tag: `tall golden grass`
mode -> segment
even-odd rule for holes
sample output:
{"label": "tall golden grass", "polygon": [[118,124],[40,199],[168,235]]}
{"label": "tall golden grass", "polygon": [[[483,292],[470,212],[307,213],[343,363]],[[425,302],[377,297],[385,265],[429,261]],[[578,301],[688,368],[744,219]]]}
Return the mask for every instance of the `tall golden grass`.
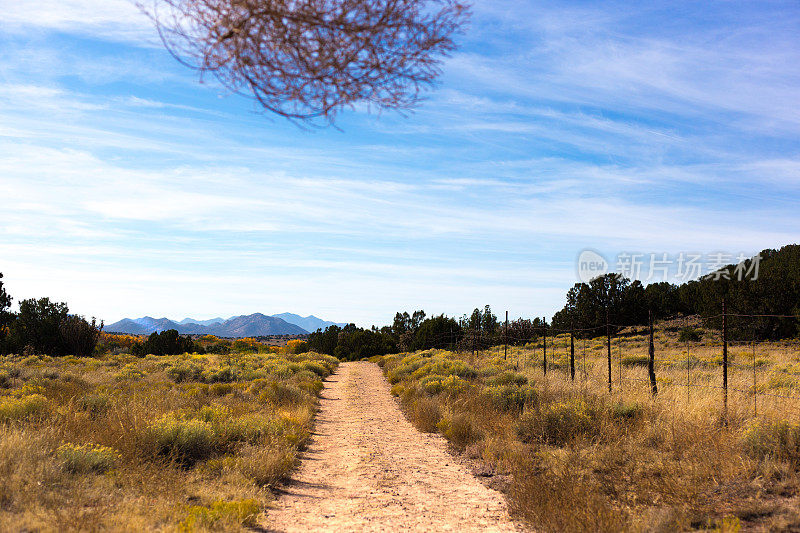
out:
{"label": "tall golden grass", "polygon": [[8,357],[0,362],[0,530],[13,531],[121,530],[126,531],[161,530],[169,531],[236,530],[251,528],[271,498],[270,488],[294,466],[298,452],[309,438],[321,380],[335,369],[336,359],[318,354],[235,353],[228,355],[192,355],[137,358],[122,354],[93,358]]}

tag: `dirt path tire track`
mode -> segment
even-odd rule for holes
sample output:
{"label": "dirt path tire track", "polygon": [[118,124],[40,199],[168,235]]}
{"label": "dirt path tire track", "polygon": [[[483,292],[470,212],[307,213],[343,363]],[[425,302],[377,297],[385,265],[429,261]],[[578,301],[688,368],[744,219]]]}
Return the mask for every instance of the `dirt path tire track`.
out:
{"label": "dirt path tire track", "polygon": [[326,382],[317,419],[316,433],[299,467],[268,515],[265,526],[269,531],[306,532],[325,530],[334,531],[519,531],[508,516],[505,502],[501,494],[483,485],[453,459],[447,451],[444,439],[439,436],[419,432],[404,418],[378,366],[367,362],[341,363],[337,372]]}

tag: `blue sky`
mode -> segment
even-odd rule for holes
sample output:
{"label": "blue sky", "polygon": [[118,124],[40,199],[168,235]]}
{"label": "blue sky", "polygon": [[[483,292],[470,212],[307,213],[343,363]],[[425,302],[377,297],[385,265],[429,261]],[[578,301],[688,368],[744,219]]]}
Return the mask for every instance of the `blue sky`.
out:
{"label": "blue sky", "polygon": [[211,317],[256,312],[293,312],[364,325],[388,323],[397,309],[458,315],[485,304],[515,316],[549,316],[563,305],[565,291],[576,281],[575,260],[581,250],[592,247],[611,259],[619,253],[753,252],[798,241],[800,225],[800,8],[796,2],[678,2],[658,3],[475,1],[472,23],[455,54],[445,62],[440,85],[415,113],[371,115],[359,109],[341,115],[337,129],[303,130],[278,118],[259,114],[252,103],[183,68],[162,49],[148,20],[125,0],[48,0],[34,3],[0,0],[0,247],[0,270],[14,299],[45,296],[68,302],[72,311],[113,321],[125,316]]}

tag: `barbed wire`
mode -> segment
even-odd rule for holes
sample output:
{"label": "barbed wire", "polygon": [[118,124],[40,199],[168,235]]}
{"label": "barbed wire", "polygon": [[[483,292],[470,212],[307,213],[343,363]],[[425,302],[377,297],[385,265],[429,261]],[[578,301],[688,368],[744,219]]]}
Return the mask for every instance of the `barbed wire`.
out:
{"label": "barbed wire", "polygon": [[[498,331],[491,334],[475,329],[429,336],[427,340],[438,348],[451,348],[461,352],[471,352],[475,357],[490,351],[496,358],[499,354],[507,358],[509,349],[514,365],[541,366],[545,372],[562,373],[573,382],[571,374],[573,366],[582,383],[590,382],[590,373],[587,369],[586,355],[601,349],[602,360],[619,366],[618,376],[603,384],[620,393],[624,392],[624,383],[652,385],[652,380],[624,375],[623,368],[635,373],[629,366],[644,367],[640,362],[630,365],[624,361],[632,355],[649,359],[649,343],[633,348],[633,355],[627,340],[632,336],[650,334],[650,326],[622,324],[610,322],[601,325],[566,328],[557,328],[545,323],[530,327],[530,335],[520,336],[511,332],[512,325],[500,324]],[[660,344],[653,357],[653,371],[675,368],[687,368],[686,380],[655,378],[658,387],[687,387],[687,393],[693,389],[723,391],[727,399],[728,393],[745,395],[753,401],[753,411],[757,414],[758,398],[779,400],[784,403],[781,407],[800,414],[800,395],[776,393],[758,388],[771,386],[773,376],[796,376],[792,372],[774,368],[764,371],[763,345],[776,346],[786,350],[800,349],[800,340],[787,338],[774,340],[755,337],[755,320],[769,318],[800,321],[800,317],[792,315],[727,312],[698,318],[700,323],[706,325],[721,318],[754,321],[749,324],[730,324],[724,332],[712,327],[711,340],[683,340],[685,359],[674,357],[667,359],[657,357],[657,353],[663,350]],[[709,376],[720,369],[730,373],[729,378],[740,382],[743,372],[753,371],[753,385],[745,389],[737,387],[692,381],[693,376]],[[723,351],[725,346],[737,348],[736,352],[728,352],[726,360],[721,359],[721,354],[710,357],[691,356],[691,350],[704,350]],[[699,322],[697,317],[678,315],[659,320],[660,323],[684,320],[687,325]],[[741,361],[742,349],[752,348],[752,362]],[[566,367],[563,357],[570,357],[570,367]],[[740,333],[743,326],[751,334]],[[598,333],[591,338],[585,334]],[[597,361],[591,361],[592,369]],[[770,379],[763,381],[765,375]]]}

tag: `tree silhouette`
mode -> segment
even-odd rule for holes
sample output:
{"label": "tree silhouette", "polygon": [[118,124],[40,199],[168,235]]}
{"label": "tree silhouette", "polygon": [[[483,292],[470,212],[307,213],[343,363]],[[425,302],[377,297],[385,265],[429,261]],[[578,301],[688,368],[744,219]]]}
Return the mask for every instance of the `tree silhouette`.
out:
{"label": "tree silhouette", "polygon": [[311,122],[318,119],[331,124],[342,109],[365,103],[370,108],[404,110],[418,105],[421,91],[430,87],[439,75],[441,59],[455,48],[453,37],[470,17],[467,5],[457,0],[141,0],[136,3],[154,21],[165,46],[179,61],[205,74],[211,72],[228,90],[253,97],[264,109],[293,120]]}
{"label": "tree silhouette", "polygon": [[9,311],[12,301],[11,296],[7,294],[2,282],[3,274],[0,272],[0,353],[4,353],[6,350],[6,342],[9,332],[8,327],[13,317]]}

